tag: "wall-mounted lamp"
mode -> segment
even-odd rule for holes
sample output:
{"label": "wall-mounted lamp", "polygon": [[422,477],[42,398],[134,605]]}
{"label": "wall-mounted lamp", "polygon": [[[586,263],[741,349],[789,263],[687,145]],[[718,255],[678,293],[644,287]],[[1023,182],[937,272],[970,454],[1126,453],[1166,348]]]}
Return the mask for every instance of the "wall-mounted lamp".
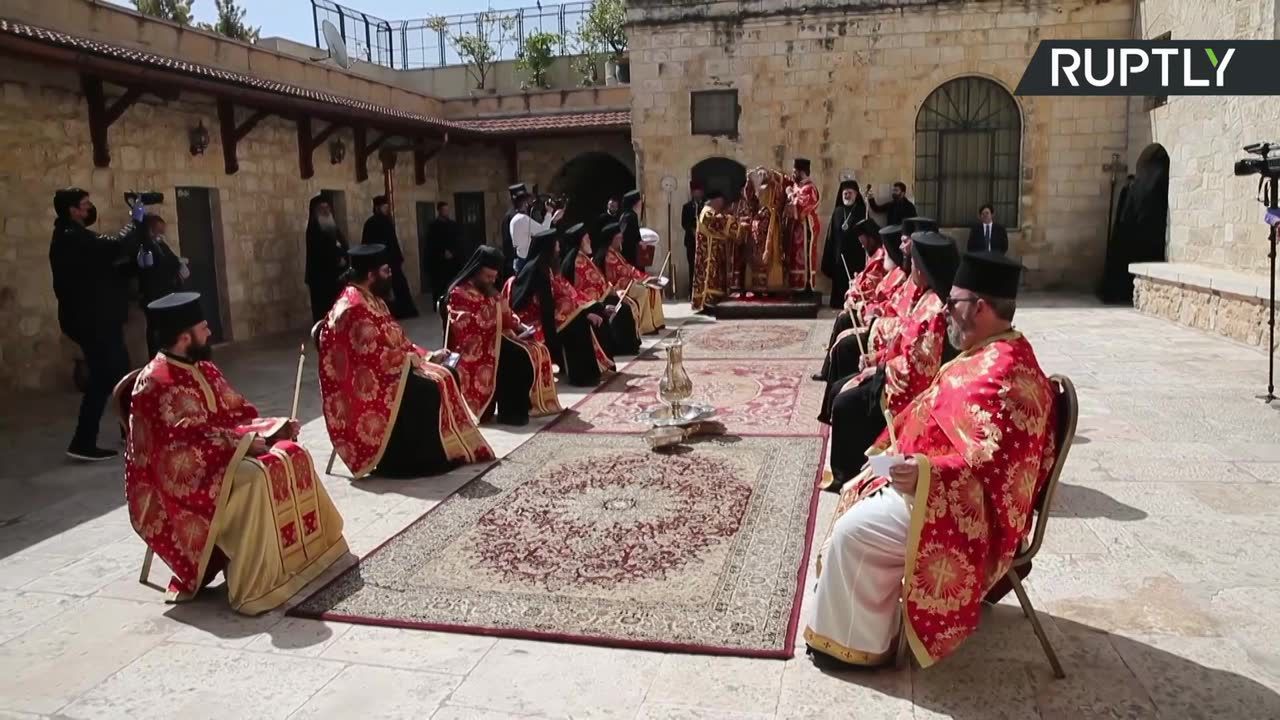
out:
{"label": "wall-mounted lamp", "polygon": [[345,157],[346,148],[340,139],[335,139],[329,145],[330,161],[332,165],[340,164]]}
{"label": "wall-mounted lamp", "polygon": [[189,129],[189,148],[191,155],[196,156],[203,155],[210,143],[210,136],[208,131],[203,125],[202,120],[197,127]]}

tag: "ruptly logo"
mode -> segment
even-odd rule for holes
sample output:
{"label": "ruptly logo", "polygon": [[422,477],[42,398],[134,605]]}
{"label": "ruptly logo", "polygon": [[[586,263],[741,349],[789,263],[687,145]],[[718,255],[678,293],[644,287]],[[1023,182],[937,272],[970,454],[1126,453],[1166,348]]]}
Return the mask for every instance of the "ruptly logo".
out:
{"label": "ruptly logo", "polygon": [[1015,91],[1016,95],[1116,96],[1221,95],[1268,95],[1280,93],[1280,41],[1236,40],[1199,41],[1047,40],[1040,43]]}

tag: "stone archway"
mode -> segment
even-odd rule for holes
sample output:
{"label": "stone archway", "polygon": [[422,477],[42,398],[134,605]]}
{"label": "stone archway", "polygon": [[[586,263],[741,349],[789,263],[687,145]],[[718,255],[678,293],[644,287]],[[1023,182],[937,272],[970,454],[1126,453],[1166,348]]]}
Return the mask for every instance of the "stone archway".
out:
{"label": "stone archway", "polygon": [[690,175],[693,181],[700,182],[706,191],[717,190],[723,192],[728,202],[733,203],[740,197],[742,189],[746,181],[746,170],[745,166],[731,159],[723,157],[711,157],[703,160],[692,167]]}
{"label": "stone archway", "polygon": [[1157,142],[1144,148],[1137,161],[1133,181],[1121,190],[1115,214],[1116,219],[1111,238],[1106,249],[1106,258],[1100,292],[1101,299],[1107,303],[1127,304],[1132,302],[1133,278],[1128,269],[1130,263],[1145,262],[1163,262],[1166,258],[1170,158],[1165,148]]}
{"label": "stone archway", "polygon": [[579,154],[563,165],[550,182],[546,191],[553,194],[563,194],[569,197],[571,202],[565,214],[566,226],[579,222],[594,223],[599,216],[605,212],[608,198],[619,197],[637,187],[635,175],[624,163],[609,153],[592,151]]}

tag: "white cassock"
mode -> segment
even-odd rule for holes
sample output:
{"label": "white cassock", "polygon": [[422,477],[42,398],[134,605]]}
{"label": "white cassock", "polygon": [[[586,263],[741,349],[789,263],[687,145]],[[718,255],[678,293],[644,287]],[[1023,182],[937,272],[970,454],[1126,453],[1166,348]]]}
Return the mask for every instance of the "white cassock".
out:
{"label": "white cassock", "polygon": [[905,496],[891,487],[886,488],[856,503],[838,518],[820,554],[819,576],[813,614],[804,632],[805,641],[814,649],[844,662],[861,665],[875,665],[886,661],[899,628],[900,601],[905,570],[905,553],[909,531],[913,498]]}

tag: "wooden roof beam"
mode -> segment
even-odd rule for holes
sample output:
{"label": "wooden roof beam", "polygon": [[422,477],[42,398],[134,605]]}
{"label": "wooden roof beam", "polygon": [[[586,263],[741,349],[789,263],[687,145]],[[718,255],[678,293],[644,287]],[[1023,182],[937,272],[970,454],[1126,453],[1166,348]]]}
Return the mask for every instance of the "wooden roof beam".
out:
{"label": "wooden roof beam", "polygon": [[256,111],[240,125],[236,123],[235,105],[230,99],[221,98],[217,100],[217,105],[224,159],[225,170],[227,174],[234,174],[239,170],[238,159],[238,144],[264,119],[272,114],[265,111]]}

